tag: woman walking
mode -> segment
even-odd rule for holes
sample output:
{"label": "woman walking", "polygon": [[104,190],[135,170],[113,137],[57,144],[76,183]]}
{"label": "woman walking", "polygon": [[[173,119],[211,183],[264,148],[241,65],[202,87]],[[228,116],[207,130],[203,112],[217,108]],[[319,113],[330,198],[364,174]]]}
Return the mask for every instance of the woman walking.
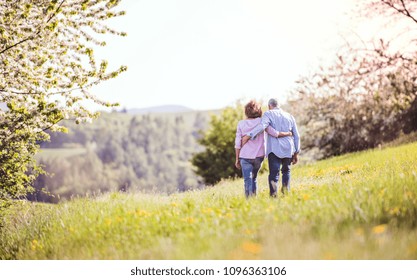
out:
{"label": "woman walking", "polygon": [[[245,111],[246,119],[239,121],[236,132],[235,145],[235,151],[236,157],[235,164],[236,168],[241,169],[244,180],[245,197],[255,196],[257,191],[257,176],[265,156],[265,132],[260,134],[253,140],[247,142],[243,147],[241,141],[242,137],[249,133],[253,129],[261,123],[262,111],[261,105],[257,102],[251,99],[245,106]],[[270,126],[265,131],[273,137],[279,137],[292,136],[291,132],[278,132]]]}

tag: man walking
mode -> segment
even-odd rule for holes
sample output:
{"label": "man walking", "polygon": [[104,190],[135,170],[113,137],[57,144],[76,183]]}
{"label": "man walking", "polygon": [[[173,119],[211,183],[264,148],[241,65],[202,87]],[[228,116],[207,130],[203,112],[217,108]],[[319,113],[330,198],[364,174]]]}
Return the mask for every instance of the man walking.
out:
{"label": "man walking", "polygon": [[267,136],[266,155],[268,156],[269,172],[268,180],[269,182],[270,195],[276,198],[278,189],[279,173],[281,167],[282,179],[282,188],[281,190],[283,194],[287,193],[290,189],[290,182],[291,164],[296,164],[298,161],[298,154],[300,150],[300,141],[298,131],[294,117],[280,108],[276,99],[273,98],[269,100],[268,105],[269,111],[264,113],[261,123],[242,139],[242,144],[246,143],[249,139],[254,139],[269,126],[270,126],[279,132],[292,132],[292,136],[282,137],[275,137],[268,134]]}

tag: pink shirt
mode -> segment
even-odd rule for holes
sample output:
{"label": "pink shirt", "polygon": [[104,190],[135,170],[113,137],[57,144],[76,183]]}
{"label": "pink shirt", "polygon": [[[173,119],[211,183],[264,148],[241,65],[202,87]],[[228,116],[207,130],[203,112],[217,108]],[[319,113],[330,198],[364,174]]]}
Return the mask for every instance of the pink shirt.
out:
{"label": "pink shirt", "polygon": [[[265,157],[265,133],[263,132],[257,136],[254,140],[250,140],[241,148],[241,138],[247,134],[258,125],[261,123],[261,118],[257,118],[255,119],[247,119],[239,121],[236,132],[235,144],[235,148],[240,150],[239,158],[252,159],[259,157]],[[276,137],[277,133],[270,125],[267,129],[268,133]]]}

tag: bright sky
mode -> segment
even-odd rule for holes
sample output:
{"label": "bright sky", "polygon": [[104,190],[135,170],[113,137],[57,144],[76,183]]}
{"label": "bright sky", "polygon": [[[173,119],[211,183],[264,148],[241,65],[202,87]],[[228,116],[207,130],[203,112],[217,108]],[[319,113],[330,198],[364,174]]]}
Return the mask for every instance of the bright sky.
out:
{"label": "bright sky", "polygon": [[324,58],[335,52],[335,48],[342,43],[341,35],[349,33],[351,28],[347,15],[353,4],[354,0],[293,0],[289,1],[265,0],[122,0],[121,8],[128,14],[112,22],[112,26],[128,33],[127,37],[112,37],[105,49],[96,51],[99,57],[105,57],[111,66],[127,65],[129,70],[120,76],[93,89],[93,93],[106,100],[120,102],[122,107],[138,108],[171,104],[181,105],[200,110],[221,108],[233,104],[240,98],[267,99],[274,96],[284,102],[288,89],[292,87],[296,79],[317,65]]}

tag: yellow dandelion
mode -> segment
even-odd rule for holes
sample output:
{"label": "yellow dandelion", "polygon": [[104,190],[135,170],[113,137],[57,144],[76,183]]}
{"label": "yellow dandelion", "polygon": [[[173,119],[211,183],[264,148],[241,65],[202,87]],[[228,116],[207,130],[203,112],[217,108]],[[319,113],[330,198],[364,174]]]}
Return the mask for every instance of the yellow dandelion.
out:
{"label": "yellow dandelion", "polygon": [[106,219],[105,222],[107,226],[110,226],[112,222],[111,219]]}
{"label": "yellow dandelion", "polygon": [[308,194],[304,194],[303,197],[304,202],[305,201],[309,200],[310,196]]}
{"label": "yellow dandelion", "polygon": [[177,207],[179,205],[175,202],[172,202],[171,205],[173,207]]}
{"label": "yellow dandelion", "polygon": [[257,255],[258,254],[261,252],[262,248],[260,244],[252,242],[244,242],[242,245],[242,249],[246,252]]}
{"label": "yellow dandelion", "polygon": [[32,239],[31,245],[31,249],[34,251],[38,249],[43,249],[43,248],[42,244],[35,239],[33,241]]}
{"label": "yellow dandelion", "polygon": [[136,215],[140,217],[145,217],[149,216],[149,213],[147,211],[139,209],[139,210],[136,211]]}
{"label": "yellow dandelion", "polygon": [[376,226],[372,228],[372,232],[375,234],[381,234],[385,232],[387,228],[387,225],[386,224],[383,224]]}
{"label": "yellow dandelion", "polygon": [[37,247],[38,243],[38,242],[35,238],[34,240],[32,240],[31,244],[31,248],[34,252],[36,250],[38,246]]}

